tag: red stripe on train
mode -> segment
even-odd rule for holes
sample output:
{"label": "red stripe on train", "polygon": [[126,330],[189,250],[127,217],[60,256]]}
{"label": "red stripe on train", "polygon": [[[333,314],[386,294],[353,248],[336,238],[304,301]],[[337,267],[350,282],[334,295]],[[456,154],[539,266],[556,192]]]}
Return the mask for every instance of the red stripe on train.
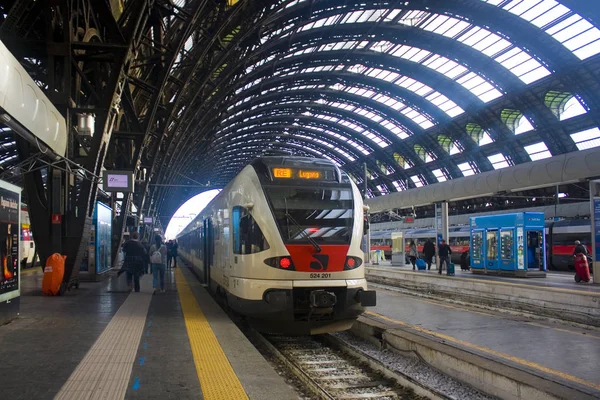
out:
{"label": "red stripe on train", "polygon": [[305,272],[317,272],[321,271],[334,272],[338,272],[343,271],[348,251],[350,246],[348,245],[320,245],[322,251],[317,253],[313,245],[294,245],[288,244],[286,247],[292,259],[296,271]]}

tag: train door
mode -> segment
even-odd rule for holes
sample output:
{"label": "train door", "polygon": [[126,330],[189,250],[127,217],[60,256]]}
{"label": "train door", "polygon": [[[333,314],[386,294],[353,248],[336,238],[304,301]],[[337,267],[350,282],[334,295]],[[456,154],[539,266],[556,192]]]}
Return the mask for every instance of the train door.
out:
{"label": "train door", "polygon": [[210,287],[211,271],[211,266],[213,262],[213,250],[214,248],[212,223],[209,217],[208,219],[204,220],[203,233],[203,255],[204,257],[203,262],[204,266],[203,277],[204,282]]}
{"label": "train door", "polygon": [[499,258],[499,250],[498,252],[499,244],[499,230],[495,229],[491,229],[486,231],[486,268],[490,270],[498,270],[500,265]]}
{"label": "train door", "polygon": [[527,230],[527,247],[526,262],[528,270],[545,270],[544,265],[543,233],[543,230]]}

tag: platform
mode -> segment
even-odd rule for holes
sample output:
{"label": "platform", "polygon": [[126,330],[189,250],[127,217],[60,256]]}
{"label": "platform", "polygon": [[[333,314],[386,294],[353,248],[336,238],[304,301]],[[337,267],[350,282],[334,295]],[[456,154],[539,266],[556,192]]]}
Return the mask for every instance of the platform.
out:
{"label": "platform", "polygon": [[[525,386],[532,385],[554,394],[559,398],[591,398],[600,397],[600,370],[597,363],[600,358],[600,331],[596,328],[584,329],[554,322],[532,320],[518,316],[508,316],[504,313],[488,311],[420,298],[378,288],[378,306],[370,310],[359,320],[359,324],[377,326],[385,332],[375,335],[392,345],[404,350],[416,351],[433,366],[475,385],[482,384],[488,379],[495,388],[483,387],[488,392],[496,390],[495,394],[502,398],[537,398]],[[513,374],[514,382],[509,379]]]}
{"label": "platform", "polygon": [[125,277],[112,276],[102,283],[84,282],[79,289],[60,297],[43,297],[40,290],[42,274],[35,270],[22,275],[21,316],[9,324],[0,327],[0,372],[3,398],[18,399],[220,399],[263,399],[267,398],[296,399],[297,393],[280,377],[214,301],[186,268],[167,271],[167,292],[152,295],[151,276],[142,277],[140,293],[131,293],[126,289]]}
{"label": "platform", "polygon": [[367,266],[366,271],[367,280],[372,283],[393,286],[420,296],[441,297],[482,306],[527,312],[533,315],[570,321],[600,327],[600,286],[587,283],[575,284],[570,274],[550,274],[545,278],[514,278],[474,275],[467,271],[456,271],[456,276],[439,275],[437,271],[413,271],[412,268],[398,267]]}

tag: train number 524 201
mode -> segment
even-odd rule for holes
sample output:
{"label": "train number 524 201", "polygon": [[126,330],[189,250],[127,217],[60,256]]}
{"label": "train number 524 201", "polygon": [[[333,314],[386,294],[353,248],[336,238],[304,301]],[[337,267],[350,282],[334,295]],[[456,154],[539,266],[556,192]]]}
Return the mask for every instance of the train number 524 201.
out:
{"label": "train number 524 201", "polygon": [[317,279],[326,279],[331,278],[331,274],[329,273],[311,273],[310,276],[310,278]]}

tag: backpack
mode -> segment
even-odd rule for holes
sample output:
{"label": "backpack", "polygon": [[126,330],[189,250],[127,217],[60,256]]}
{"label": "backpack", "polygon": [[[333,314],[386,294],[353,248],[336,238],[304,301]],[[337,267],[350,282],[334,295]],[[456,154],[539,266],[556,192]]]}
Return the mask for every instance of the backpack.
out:
{"label": "backpack", "polygon": [[[159,249],[155,251],[154,251],[151,256],[150,258],[150,262],[154,264],[162,264],[162,255],[159,250],[161,250]],[[162,246],[161,247],[162,249]]]}

